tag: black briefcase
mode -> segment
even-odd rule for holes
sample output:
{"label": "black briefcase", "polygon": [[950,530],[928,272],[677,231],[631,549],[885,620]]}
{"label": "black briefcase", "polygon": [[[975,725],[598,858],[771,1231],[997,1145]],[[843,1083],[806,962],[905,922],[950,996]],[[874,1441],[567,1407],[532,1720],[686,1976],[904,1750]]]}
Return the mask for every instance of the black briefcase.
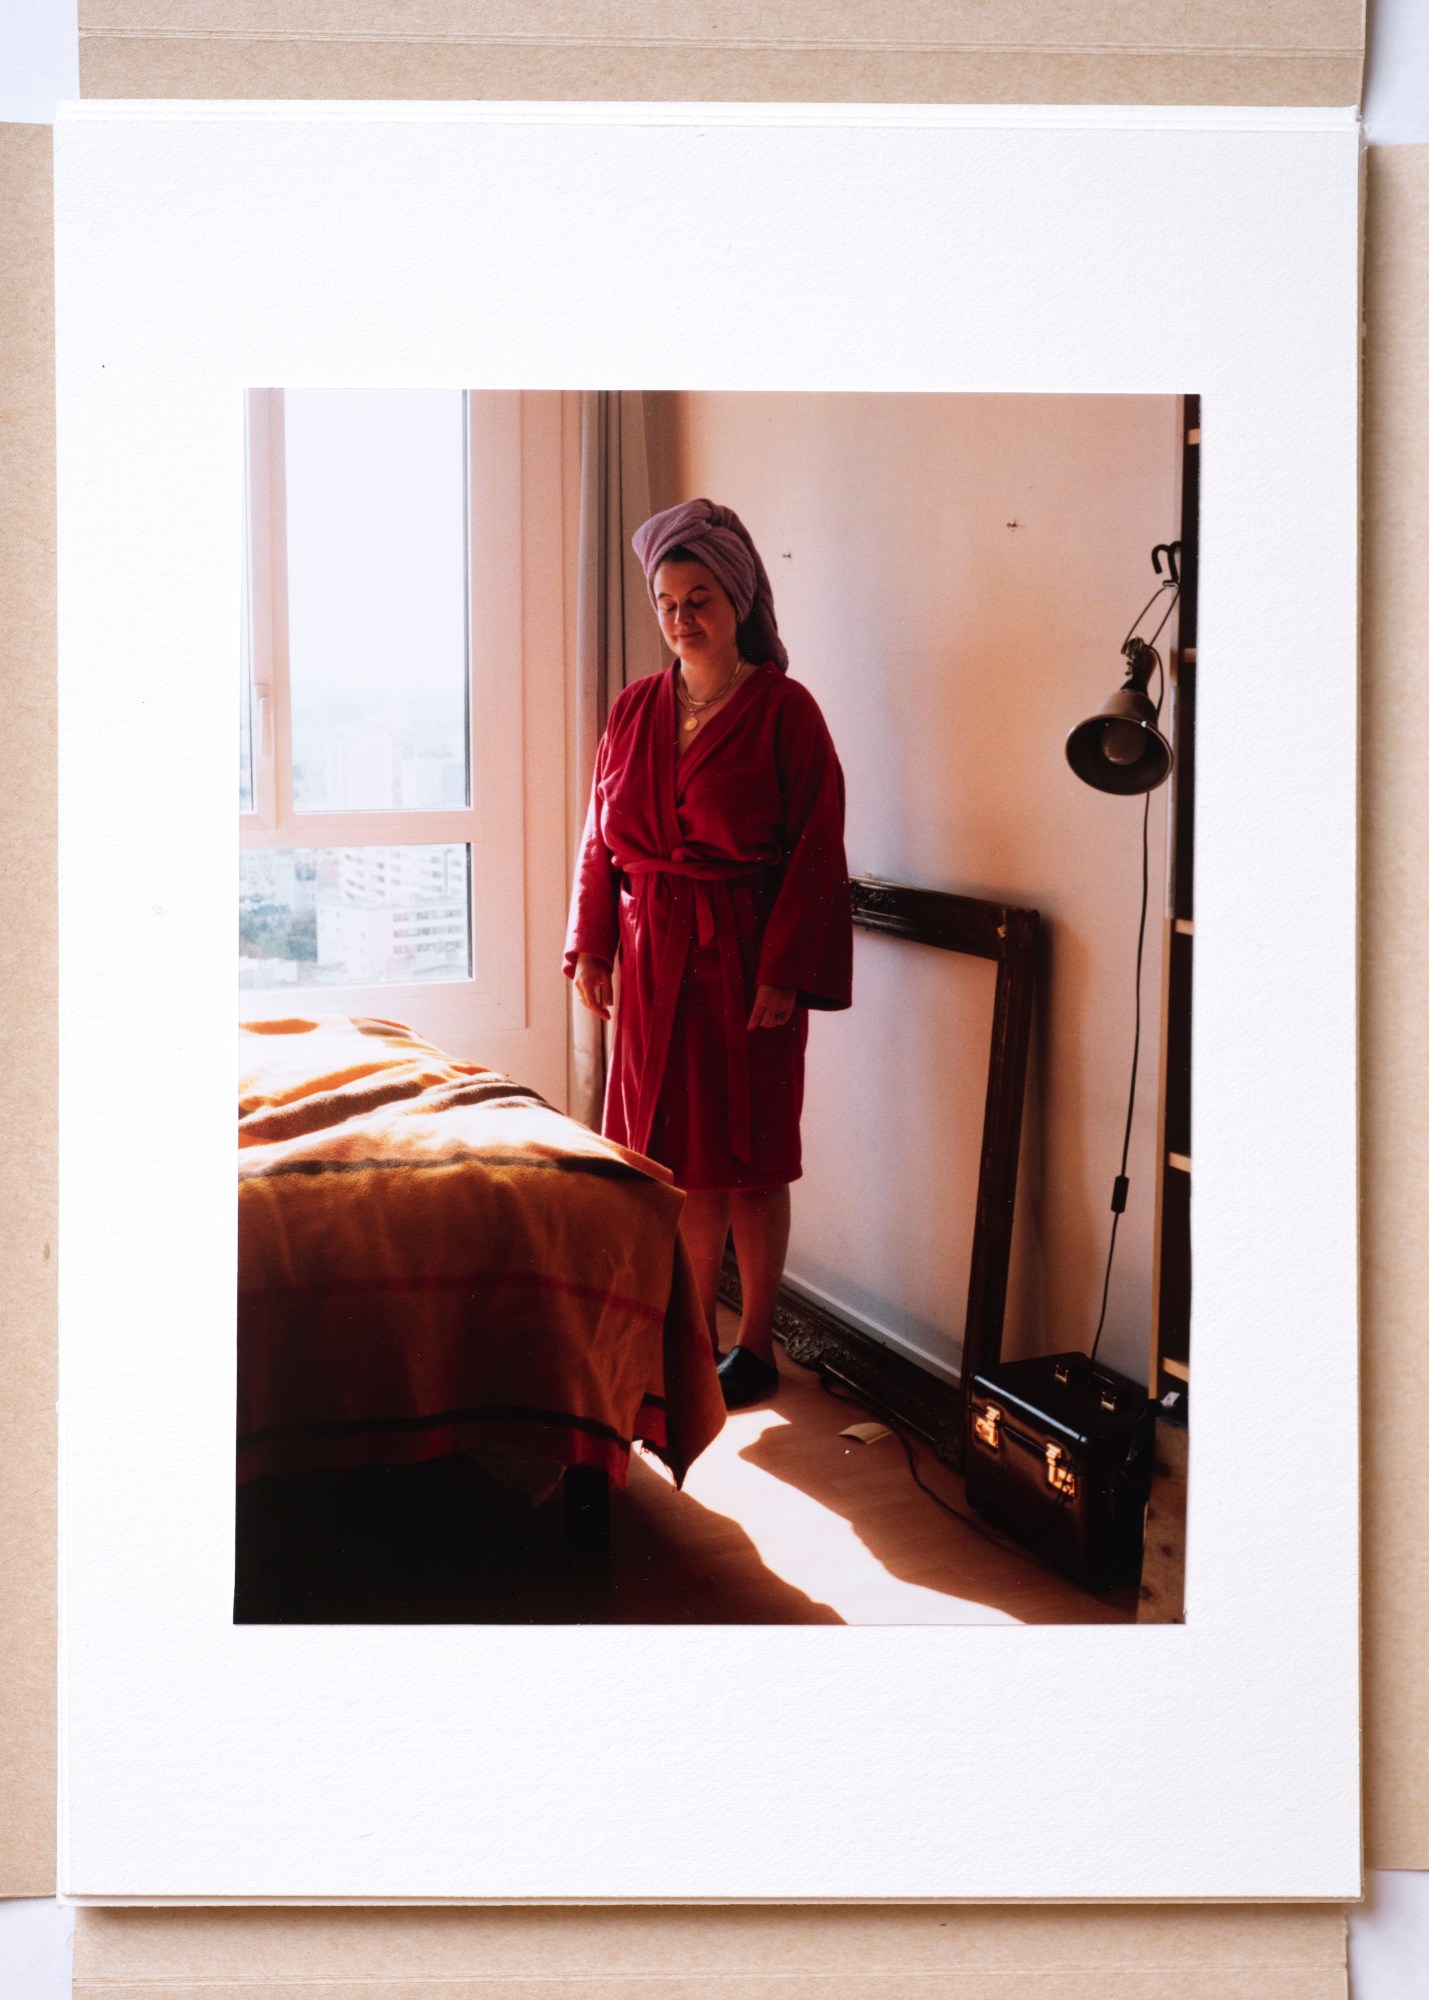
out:
{"label": "black briefcase", "polygon": [[1104,1589],[1134,1581],[1139,1574],[1146,1503],[1154,1455],[1154,1408],[1144,1388],[1078,1353],[991,1364],[972,1379],[967,1406],[966,1494],[968,1501],[987,1521],[1061,1569],[1087,1590]]}

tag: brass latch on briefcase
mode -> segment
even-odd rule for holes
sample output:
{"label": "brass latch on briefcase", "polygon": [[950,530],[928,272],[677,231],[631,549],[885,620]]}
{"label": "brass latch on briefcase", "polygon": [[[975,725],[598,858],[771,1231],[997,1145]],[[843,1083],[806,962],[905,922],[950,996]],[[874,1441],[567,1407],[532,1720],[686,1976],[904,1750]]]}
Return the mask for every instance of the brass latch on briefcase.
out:
{"label": "brass latch on briefcase", "polygon": [[1055,1443],[1048,1443],[1045,1449],[1048,1483],[1054,1490],[1070,1499],[1075,1496],[1076,1486],[1075,1475],[1070,1467],[1063,1463],[1063,1449]]}
{"label": "brass latch on briefcase", "polygon": [[1000,1448],[1000,1426],[1002,1419],[1002,1412],[997,1406],[990,1404],[974,1418],[974,1428],[978,1437],[992,1449],[996,1450]]}

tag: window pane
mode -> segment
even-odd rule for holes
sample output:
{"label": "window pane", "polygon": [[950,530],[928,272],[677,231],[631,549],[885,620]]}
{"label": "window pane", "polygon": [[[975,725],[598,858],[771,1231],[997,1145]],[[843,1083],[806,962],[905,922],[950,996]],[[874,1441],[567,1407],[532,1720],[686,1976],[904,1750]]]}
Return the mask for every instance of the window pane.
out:
{"label": "window pane", "polygon": [[240,811],[246,813],[254,810],[251,740],[251,723],[250,678],[247,660],[240,690]]}
{"label": "window pane", "polygon": [[240,858],[239,989],[427,983],[471,978],[470,848],[460,844],[247,851]]}
{"label": "window pane", "polygon": [[288,624],[292,711],[294,805],[299,811],[459,808],[469,804],[464,397],[459,390],[289,390],[284,395]]}

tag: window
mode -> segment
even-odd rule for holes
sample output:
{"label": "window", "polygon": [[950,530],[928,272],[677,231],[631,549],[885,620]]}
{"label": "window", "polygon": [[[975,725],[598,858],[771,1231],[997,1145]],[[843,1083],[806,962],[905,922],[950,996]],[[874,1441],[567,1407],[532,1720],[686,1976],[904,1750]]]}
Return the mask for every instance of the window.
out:
{"label": "window", "polygon": [[524,1026],[520,409],[517,398],[440,389],[254,390],[247,399],[247,502],[240,700],[239,990],[244,1015],[334,1011],[398,1018],[457,1052],[470,1053],[473,1036]]}

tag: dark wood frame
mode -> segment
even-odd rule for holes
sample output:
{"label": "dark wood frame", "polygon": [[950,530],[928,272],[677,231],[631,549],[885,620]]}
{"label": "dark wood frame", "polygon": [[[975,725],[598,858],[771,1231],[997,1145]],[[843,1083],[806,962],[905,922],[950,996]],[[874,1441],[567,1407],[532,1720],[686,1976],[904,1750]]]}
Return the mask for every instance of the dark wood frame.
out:
{"label": "dark wood frame", "polygon": [[1149,1392],[1158,1405],[1155,1460],[1148,1506],[1138,1622],[1163,1623],[1184,1621],[1189,1439],[1192,1167],[1191,1032],[1194,895],[1194,807],[1201,411],[1199,394],[1182,398],[1182,449],[1180,590],[1174,643],[1167,652],[1169,730],[1174,758],[1170,781],[1170,911],[1163,931],[1160,1095],[1158,1125],[1159,1157],[1154,1225],[1153,1308]]}
{"label": "dark wood frame", "polygon": [[1155,1224],[1154,1312],[1150,1393],[1158,1400],[1174,1392],[1176,1419],[1186,1422],[1189,1397],[1191,1271],[1190,1220],[1192,1140],[1190,1059],[1194,897],[1194,816],[1197,649],[1200,398],[1184,397],[1180,585],[1175,645],[1167,650],[1169,731],[1175,755],[1170,780],[1171,908],[1163,939],[1159,1161]]}
{"label": "dark wood frame", "polygon": [[[997,968],[972,1251],[965,1313],[961,1369],[956,1390],[836,1314],[782,1286],[775,1310],[775,1328],[792,1360],[838,1377],[918,1430],[950,1465],[962,1466],[965,1393],[975,1373],[999,1358],[1007,1295],[1027,1062],[1035,997],[1039,916],[1035,910],[857,876],[851,883],[854,925],[866,930],[993,961]],[[739,1304],[737,1267],[729,1257],[720,1291],[729,1303]]]}

